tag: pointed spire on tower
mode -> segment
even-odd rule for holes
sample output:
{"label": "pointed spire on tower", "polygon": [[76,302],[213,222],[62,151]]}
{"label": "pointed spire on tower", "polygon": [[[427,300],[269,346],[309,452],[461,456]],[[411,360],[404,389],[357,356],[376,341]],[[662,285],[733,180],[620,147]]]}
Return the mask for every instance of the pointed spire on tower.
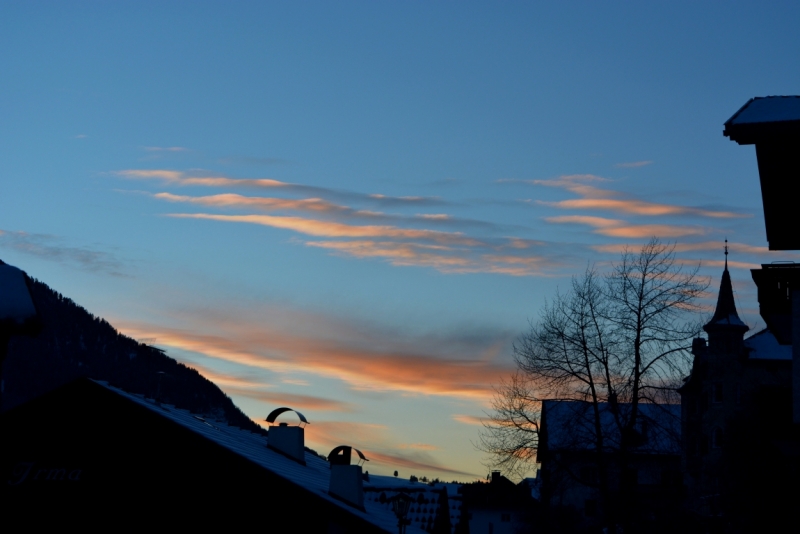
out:
{"label": "pointed spire on tower", "polygon": [[728,265],[728,241],[726,237],[725,242],[724,250],[725,260],[725,271],[727,271]]}
{"label": "pointed spire on tower", "polygon": [[725,261],[725,266],[722,277],[715,313],[711,320],[705,325],[704,329],[708,330],[709,327],[720,326],[735,326],[739,328],[744,328],[744,332],[749,329],[739,317],[736,310],[730,274],[728,270],[728,247],[726,238],[724,247]]}

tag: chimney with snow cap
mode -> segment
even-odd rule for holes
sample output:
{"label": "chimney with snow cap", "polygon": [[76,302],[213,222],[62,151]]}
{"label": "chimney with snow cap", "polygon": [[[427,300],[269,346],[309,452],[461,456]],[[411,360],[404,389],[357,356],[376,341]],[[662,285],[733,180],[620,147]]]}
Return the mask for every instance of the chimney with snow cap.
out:
{"label": "chimney with snow cap", "polygon": [[[271,449],[284,455],[305,466],[304,425],[309,423],[303,414],[287,407],[282,407],[274,410],[269,414],[266,420],[271,426],[268,431],[267,446]],[[299,426],[290,426],[284,422],[275,425],[274,423],[278,416],[287,411],[294,411],[300,420]]]}
{"label": "chimney with snow cap", "polygon": [[[347,446],[342,445],[335,448],[328,454],[331,470],[329,489],[328,494],[360,510],[364,511],[364,499],[362,466],[364,462],[368,461],[360,450]],[[359,459],[356,465],[350,465],[352,451],[356,452]]]}

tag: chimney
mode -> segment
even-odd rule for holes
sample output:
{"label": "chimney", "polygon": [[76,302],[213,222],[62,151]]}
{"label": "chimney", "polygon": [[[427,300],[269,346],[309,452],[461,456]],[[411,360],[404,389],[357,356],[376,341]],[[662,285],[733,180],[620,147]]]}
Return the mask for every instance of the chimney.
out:
{"label": "chimney", "polygon": [[[309,424],[304,415],[297,411],[287,407],[282,407],[274,410],[269,414],[266,420],[271,425],[268,431],[267,447],[305,466],[304,425]],[[287,411],[292,411],[296,413],[300,420],[299,426],[289,426],[286,422],[282,422],[277,425],[273,425],[278,416]]]}
{"label": "chimney", "polygon": [[[331,470],[330,482],[328,494],[364,512],[364,500],[362,466],[363,462],[368,461],[362,452],[349,446],[338,446],[328,454]],[[357,465],[350,465],[352,451],[356,452],[359,458]]]}

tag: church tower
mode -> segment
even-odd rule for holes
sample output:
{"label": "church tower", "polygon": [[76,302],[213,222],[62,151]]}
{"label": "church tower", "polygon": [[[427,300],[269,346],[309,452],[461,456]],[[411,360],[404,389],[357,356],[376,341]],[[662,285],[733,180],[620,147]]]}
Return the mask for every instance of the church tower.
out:
{"label": "church tower", "polygon": [[726,239],[725,254],[725,265],[720,286],[716,308],[713,317],[703,328],[708,334],[708,351],[718,354],[735,354],[743,351],[743,336],[749,329],[739,317],[736,309],[730,275],[727,264],[727,258],[728,252]]}
{"label": "church tower", "polygon": [[713,498],[724,492],[729,482],[726,478],[726,440],[730,440],[736,423],[736,410],[742,395],[740,380],[747,353],[743,337],[749,328],[740,318],[736,310],[731,279],[727,264],[727,242],[725,252],[726,259],[714,315],[703,327],[708,336],[708,340],[698,338],[693,341],[692,352],[694,359],[691,373],[680,389],[682,410],[682,434],[685,472],[688,476],[687,482],[690,502],[699,503],[707,509],[697,512],[713,515],[718,511],[713,509],[721,505]]}

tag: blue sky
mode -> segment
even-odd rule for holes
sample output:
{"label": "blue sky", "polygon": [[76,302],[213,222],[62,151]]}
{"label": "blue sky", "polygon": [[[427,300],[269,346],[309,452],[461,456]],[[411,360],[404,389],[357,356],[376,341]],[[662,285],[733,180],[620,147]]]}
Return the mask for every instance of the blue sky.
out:
{"label": "blue sky", "polygon": [[733,281],[743,318],[754,328],[759,320],[750,266],[795,256],[767,252],[754,150],[723,138],[721,124],[752,96],[800,93],[800,5],[794,2],[540,3],[357,2],[353,3],[93,2],[6,2],[0,10],[0,255],[135,337],[150,340],[217,381],[252,418],[263,419],[275,405],[288,404],[310,417],[309,439],[321,449],[346,442],[374,455],[370,470],[465,479],[482,475],[481,454],[472,447],[493,386],[512,369],[511,344],[554,292],[591,263],[606,267],[624,245],[636,247],[653,235],[677,243],[680,259],[696,264],[718,285],[724,238],[730,239]]}

